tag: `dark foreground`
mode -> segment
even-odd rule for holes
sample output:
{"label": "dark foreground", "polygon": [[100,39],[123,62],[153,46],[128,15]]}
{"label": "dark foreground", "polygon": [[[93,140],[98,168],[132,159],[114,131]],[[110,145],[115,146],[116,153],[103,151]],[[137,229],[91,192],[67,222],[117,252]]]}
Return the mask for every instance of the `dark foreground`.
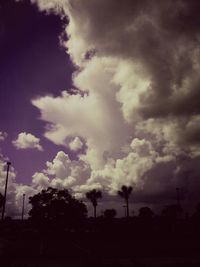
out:
{"label": "dark foreground", "polygon": [[196,266],[200,267],[200,243],[199,232],[194,228],[189,227],[184,228],[182,224],[171,225],[167,224],[160,229],[156,226],[148,222],[143,225],[131,222],[113,222],[99,223],[91,222],[89,226],[77,229],[62,229],[59,227],[34,227],[25,222],[15,222],[13,221],[7,224],[1,225],[0,242],[0,266],[4,267],[41,267],[45,266],[49,267],[86,266],[134,266],[145,266],[149,267],[154,266],[158,267],[185,266],[191,267]]}

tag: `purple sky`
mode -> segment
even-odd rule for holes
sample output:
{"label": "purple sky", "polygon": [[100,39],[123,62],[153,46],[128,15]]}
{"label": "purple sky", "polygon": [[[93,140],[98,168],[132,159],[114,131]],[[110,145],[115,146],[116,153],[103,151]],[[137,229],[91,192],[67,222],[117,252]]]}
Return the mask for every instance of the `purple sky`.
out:
{"label": "purple sky", "polygon": [[[0,126],[0,130],[8,133],[8,136],[2,144],[2,151],[11,161],[17,172],[17,181],[29,183],[32,175],[36,171],[44,168],[45,162],[52,159],[60,148],[45,138],[43,138],[44,124],[39,118],[39,111],[30,103],[31,99],[48,94],[56,96],[60,94],[60,90],[66,89],[71,87],[71,76],[73,68],[65,51],[59,44],[59,36],[62,32],[63,22],[58,15],[46,15],[45,12],[39,12],[36,6],[31,4],[27,1],[16,3],[12,0],[1,0],[0,19],[1,26],[0,39]],[[44,148],[43,152],[32,149],[22,150],[18,150],[12,145],[11,141],[17,137],[20,132],[29,132],[42,139],[41,143]]]}

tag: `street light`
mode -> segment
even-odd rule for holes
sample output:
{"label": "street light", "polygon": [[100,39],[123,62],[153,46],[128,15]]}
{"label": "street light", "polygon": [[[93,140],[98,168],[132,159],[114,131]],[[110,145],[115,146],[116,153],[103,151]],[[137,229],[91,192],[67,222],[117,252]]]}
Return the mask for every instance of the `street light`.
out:
{"label": "street light", "polygon": [[4,195],[4,200],[2,212],[2,220],[4,220],[5,209],[6,203],[7,189],[8,181],[9,171],[11,163],[11,162],[8,161],[7,164],[6,180]]}

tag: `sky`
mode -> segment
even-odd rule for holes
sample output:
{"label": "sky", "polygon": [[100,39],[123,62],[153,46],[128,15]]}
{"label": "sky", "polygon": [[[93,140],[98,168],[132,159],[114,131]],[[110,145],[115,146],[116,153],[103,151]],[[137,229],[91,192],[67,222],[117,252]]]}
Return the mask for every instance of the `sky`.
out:
{"label": "sky", "polygon": [[99,212],[107,207],[115,206],[122,212],[122,203],[117,197],[117,192],[123,184],[134,186],[131,200],[133,208],[140,205],[155,207],[176,203],[176,187],[180,189],[181,200],[185,210],[189,212],[199,200],[200,186],[199,178],[200,168],[200,93],[199,89],[200,53],[199,45],[200,35],[199,1],[173,0],[164,1],[152,0],[126,0],[122,2],[113,0],[37,0],[25,1],[3,0],[0,3],[0,146],[0,191],[3,191],[5,180],[5,162],[9,159],[12,163],[9,182],[7,214],[19,215],[23,193],[29,196],[48,186],[70,189],[75,196],[83,199],[88,190],[95,188],[103,191],[103,198],[100,204]]}

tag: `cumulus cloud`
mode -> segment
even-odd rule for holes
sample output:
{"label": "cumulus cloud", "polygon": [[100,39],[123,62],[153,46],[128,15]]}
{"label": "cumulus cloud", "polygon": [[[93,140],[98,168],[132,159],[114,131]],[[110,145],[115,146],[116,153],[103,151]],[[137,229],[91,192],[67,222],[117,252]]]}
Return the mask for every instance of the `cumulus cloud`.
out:
{"label": "cumulus cloud", "polygon": [[[57,185],[63,185],[64,181],[72,187],[75,193],[80,194],[93,187],[102,189],[111,194],[115,194],[122,184],[134,184],[137,201],[155,201],[162,198],[171,199],[177,185],[188,192],[196,192],[197,188],[200,157],[199,123],[200,117],[199,88],[200,56],[199,43],[200,39],[199,22],[200,4],[196,1],[168,1],[126,0],[122,2],[113,0],[92,1],[72,0],[67,1],[61,0],[32,0],[40,9],[66,16],[69,22],[66,26],[65,31],[69,40],[62,40],[62,44],[65,48],[77,70],[73,75],[73,85],[77,92],[73,95],[64,90],[59,97],[45,96],[32,100],[33,105],[39,109],[41,114],[41,119],[47,123],[45,137],[56,144],[67,146],[69,138],[74,138],[74,144],[77,136],[83,141],[86,148],[85,152],[79,155],[77,160],[73,161],[63,152],[59,152],[53,161],[47,163],[47,168],[41,172],[47,175],[52,175],[51,182]],[[73,172],[74,168],[79,170],[76,177]],[[80,179],[82,171],[84,179]]]}
{"label": "cumulus cloud", "polygon": [[36,137],[30,133],[22,132],[23,133],[19,133],[16,139],[17,140],[13,140],[13,145],[18,149],[26,149],[30,148],[32,149],[36,149],[40,151],[44,150],[40,144],[40,139]]}
{"label": "cumulus cloud", "polygon": [[32,177],[32,184],[34,188],[38,188],[39,187],[41,189],[50,187],[49,186],[49,179],[44,173],[40,173],[36,172]]}
{"label": "cumulus cloud", "polygon": [[71,160],[67,154],[63,151],[59,151],[55,157],[51,162],[49,161],[46,162],[46,168],[40,172],[36,172],[32,177],[32,181],[30,185],[32,187],[38,191],[50,187],[63,188],[67,188],[75,194],[80,193],[76,188],[81,184],[85,184],[89,178],[91,174],[91,169],[88,164],[81,160]]}

